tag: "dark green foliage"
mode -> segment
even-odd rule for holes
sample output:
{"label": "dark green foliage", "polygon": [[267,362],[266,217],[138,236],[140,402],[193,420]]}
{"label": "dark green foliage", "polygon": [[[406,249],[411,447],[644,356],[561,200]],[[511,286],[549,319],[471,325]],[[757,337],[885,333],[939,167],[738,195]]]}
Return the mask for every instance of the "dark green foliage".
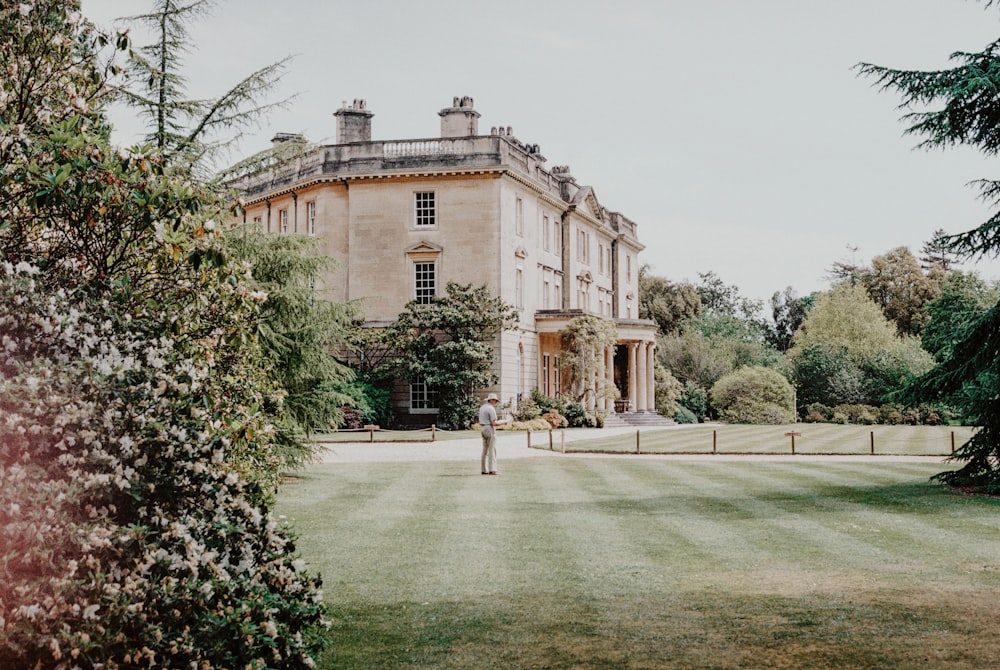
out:
{"label": "dark green foliage", "polygon": [[679,406],[684,408],[691,412],[699,422],[704,420],[707,416],[708,410],[708,392],[702,387],[693,381],[688,381],[683,386],[682,393],[677,402]]}
{"label": "dark green foliage", "polygon": [[765,333],[765,340],[778,351],[784,352],[791,348],[794,334],[804,320],[812,302],[812,296],[799,297],[791,287],[787,287],[783,292],[775,292],[770,300],[772,323],[768,324]]}
{"label": "dark green foliage", "polygon": [[466,428],[474,422],[479,402],[474,393],[496,383],[498,377],[493,370],[495,341],[502,331],[515,327],[518,317],[517,309],[489,293],[485,286],[476,288],[448,281],[444,295],[435,296],[429,304],[408,303],[398,320],[387,330],[388,344],[396,355],[387,354],[387,362],[409,380],[420,378],[438,395],[438,425],[450,429]]}
{"label": "dark green foliage", "polygon": [[982,315],[991,306],[997,302],[997,290],[974,274],[957,271],[949,272],[943,283],[940,294],[928,304],[927,311],[929,320],[921,336],[921,343],[924,349],[933,354],[938,361],[946,360],[950,357],[962,325]]}
{"label": "dark green foliage", "polygon": [[698,291],[694,285],[685,282],[675,283],[667,279],[650,274],[648,265],[642,265],[639,274],[639,318],[655,320],[661,334],[674,333],[678,331],[685,320],[697,316],[701,310],[701,302]]}
{"label": "dark green foliage", "polygon": [[171,175],[162,156],[148,148],[121,153],[111,144],[103,111],[110,72],[97,54],[111,42],[79,18],[79,2],[41,0],[30,3],[0,2],[0,244],[0,533],[0,667],[43,670],[160,667],[211,668],[308,668],[324,643],[324,610],[318,581],[308,575],[291,538],[267,506],[278,480],[270,416],[261,409],[281,398],[254,331],[262,304],[243,267],[228,261],[217,236],[222,205],[189,179]]}
{"label": "dark green foliage", "polygon": [[681,424],[689,424],[698,423],[698,418],[692,411],[681,405],[678,405],[673,417],[674,421]]}
{"label": "dark green foliage", "polygon": [[792,361],[792,375],[797,391],[797,401],[800,406],[808,406],[815,403],[831,406],[839,404],[860,402],[865,398],[864,373],[853,361],[845,346],[825,343],[816,343],[804,347]]}
{"label": "dark green foliage", "polygon": [[[937,71],[898,70],[863,62],[856,67],[860,73],[872,77],[881,88],[898,91],[902,96],[901,108],[912,110],[903,117],[909,125],[905,133],[924,138],[919,146],[932,148],[965,145],[976,147],[988,156],[995,156],[1000,150],[1000,41],[995,40],[979,52],[956,52],[949,56],[955,67]],[[954,339],[948,342],[939,336],[933,345],[940,362],[934,369],[911,384],[904,397],[910,400],[947,400],[954,403],[981,428],[954,456],[966,464],[958,470],[942,473],[937,478],[952,485],[976,486],[989,491],[1000,491],[1000,305],[996,305],[956,329]],[[996,256],[1000,251],[1000,210],[985,222],[966,232],[939,239],[951,251],[963,257]],[[982,199],[995,207],[1000,205],[1000,182],[985,179],[978,182]]]}
{"label": "dark green foliage", "polygon": [[319,254],[316,238],[298,235],[268,235],[259,226],[245,225],[227,232],[223,239],[228,252],[235,261],[246,264],[251,269],[252,285],[266,294],[257,331],[266,359],[270,361],[284,392],[283,403],[271,409],[275,413],[278,443],[286,468],[298,468],[311,458],[316,446],[302,439],[316,430],[328,430],[342,421],[341,406],[352,406],[369,415],[372,411],[360,389],[352,388],[353,372],[332,355],[342,344],[356,311],[352,306],[325,300],[315,286],[316,277],[332,264],[332,260]]}

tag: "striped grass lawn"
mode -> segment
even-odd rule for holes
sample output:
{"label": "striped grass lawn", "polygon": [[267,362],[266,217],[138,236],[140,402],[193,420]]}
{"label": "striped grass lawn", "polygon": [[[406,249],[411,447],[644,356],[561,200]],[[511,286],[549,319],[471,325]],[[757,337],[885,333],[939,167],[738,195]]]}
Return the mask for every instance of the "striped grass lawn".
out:
{"label": "striped grass lawn", "polygon": [[[791,454],[791,437],[785,433],[795,432],[795,453],[800,454],[871,454],[873,444],[875,454],[896,455],[951,455],[953,438],[956,449],[971,437],[973,428],[957,426],[874,426],[799,423],[783,426],[735,425],[696,425],[657,430],[647,428],[640,431],[638,448],[643,453],[712,453],[714,447],[718,453]],[[566,442],[566,452],[605,452],[634,453],[637,447],[636,432],[613,436]],[[533,436],[532,446],[548,449],[549,439],[546,432]],[[555,449],[561,449],[560,438],[556,430],[553,441]]]}
{"label": "striped grass lawn", "polygon": [[485,668],[644,669],[813,668],[836,669],[993,668],[1000,659],[1000,500],[964,495],[927,482],[929,476],[947,467],[938,462],[736,460],[553,456],[504,460],[502,477],[480,477],[477,461],[311,465],[282,488],[277,512],[289,516],[299,536],[298,548],[312,569],[321,573],[333,620],[321,668]]}

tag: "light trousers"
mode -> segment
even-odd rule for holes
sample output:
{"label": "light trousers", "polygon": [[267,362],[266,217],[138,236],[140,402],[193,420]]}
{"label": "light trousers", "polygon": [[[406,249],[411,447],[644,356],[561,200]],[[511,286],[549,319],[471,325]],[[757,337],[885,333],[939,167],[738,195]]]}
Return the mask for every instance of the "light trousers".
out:
{"label": "light trousers", "polygon": [[481,433],[483,440],[483,447],[481,459],[481,472],[488,473],[497,471],[496,449],[496,430],[491,426],[486,426],[481,429]]}

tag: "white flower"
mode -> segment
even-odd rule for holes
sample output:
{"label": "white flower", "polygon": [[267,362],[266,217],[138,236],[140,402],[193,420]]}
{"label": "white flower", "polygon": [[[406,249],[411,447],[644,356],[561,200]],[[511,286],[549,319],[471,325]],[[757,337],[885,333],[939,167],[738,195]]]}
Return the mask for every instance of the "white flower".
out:
{"label": "white flower", "polygon": [[19,7],[19,12],[22,17],[27,17],[33,9],[32,5],[28,3],[22,3]]}
{"label": "white flower", "polygon": [[85,608],[83,615],[83,620],[95,620],[97,617],[97,613],[100,608],[100,604],[92,604]]}

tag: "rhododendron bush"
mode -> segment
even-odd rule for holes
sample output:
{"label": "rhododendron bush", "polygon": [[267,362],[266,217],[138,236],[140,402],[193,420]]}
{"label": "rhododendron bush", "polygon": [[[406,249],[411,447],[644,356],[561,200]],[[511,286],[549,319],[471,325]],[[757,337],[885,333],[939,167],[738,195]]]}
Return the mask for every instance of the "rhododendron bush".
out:
{"label": "rhododendron bush", "polygon": [[309,667],[322,644],[324,611],[318,581],[306,572],[287,531],[270,513],[268,504],[279,477],[269,416],[282,401],[255,340],[253,324],[266,297],[249,289],[246,267],[226,262],[216,239],[223,212],[198,186],[167,174],[155,153],[140,148],[123,153],[111,147],[101,105],[113,66],[96,55],[109,42],[80,18],[77,2],[0,2],[0,313],[0,668]]}

